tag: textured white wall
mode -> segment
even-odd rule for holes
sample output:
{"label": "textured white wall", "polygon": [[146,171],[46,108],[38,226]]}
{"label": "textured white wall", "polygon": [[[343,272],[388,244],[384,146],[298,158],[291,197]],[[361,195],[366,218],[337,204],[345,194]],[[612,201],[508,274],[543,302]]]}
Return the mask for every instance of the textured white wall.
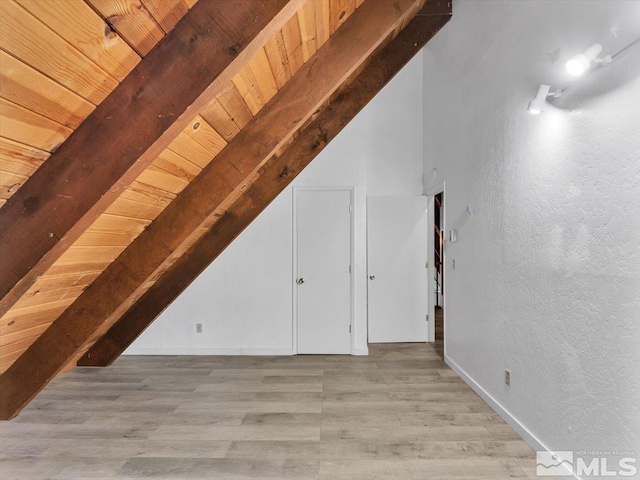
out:
{"label": "textured white wall", "polygon": [[[425,159],[425,190],[444,180],[447,229],[458,229],[458,241],[446,245],[446,356],[527,430],[528,439],[556,450],[591,449],[623,449],[640,451],[640,52],[636,51],[607,68],[577,80],[562,99],[538,117],[527,114],[526,107],[541,82],[563,87],[569,80],[562,67],[568,57],[599,41],[607,54],[614,52],[640,35],[640,2],[590,1],[481,1],[454,2],[454,18],[425,49],[424,141]],[[504,384],[504,369],[511,369],[511,388]],[[465,207],[472,204],[475,214],[468,218]]]}
{"label": "textured white wall", "polygon": [[[422,139],[422,56],[418,55],[372,101],[327,147],[312,163],[227,249],[140,337],[126,352],[130,354],[291,354],[292,348],[293,217],[293,186],[355,186],[354,317],[354,345],[356,353],[367,353],[366,307],[366,195],[420,195],[422,191],[423,144]],[[196,333],[195,323],[203,323],[203,333]]]}

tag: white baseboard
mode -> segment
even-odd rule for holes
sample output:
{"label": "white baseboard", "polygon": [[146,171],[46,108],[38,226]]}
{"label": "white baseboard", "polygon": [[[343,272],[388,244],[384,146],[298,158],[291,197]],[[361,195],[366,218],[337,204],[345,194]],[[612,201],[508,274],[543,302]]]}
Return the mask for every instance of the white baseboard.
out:
{"label": "white baseboard", "polygon": [[165,355],[193,355],[197,356],[202,355],[207,355],[211,356],[215,355],[236,356],[242,355],[251,356],[289,356],[294,354],[292,348],[219,348],[197,347],[139,347],[137,348],[129,348],[122,354],[127,355],[156,355],[160,356]]}
{"label": "white baseboard", "polygon": [[[222,355],[229,356],[289,356],[294,355],[293,349],[289,348],[219,348],[197,347],[131,347],[124,352],[123,355],[136,355],[161,356],[165,355],[172,356],[190,356],[188,355],[197,356],[201,355],[218,356]],[[358,356],[367,356],[369,353],[368,347],[362,348],[354,348],[351,355]]]}
{"label": "white baseboard", "polygon": [[369,352],[368,347],[362,347],[360,348],[354,347],[352,351],[351,355],[356,356],[368,356],[369,354]]}
{"label": "white baseboard", "polygon": [[[445,355],[445,363],[449,366],[484,400],[509,426],[515,430],[532,449],[538,451],[552,451],[548,448],[514,416],[481,386],[463,369],[454,361],[449,357]],[[567,477],[581,480],[578,476],[574,476],[572,472],[567,472]]]}

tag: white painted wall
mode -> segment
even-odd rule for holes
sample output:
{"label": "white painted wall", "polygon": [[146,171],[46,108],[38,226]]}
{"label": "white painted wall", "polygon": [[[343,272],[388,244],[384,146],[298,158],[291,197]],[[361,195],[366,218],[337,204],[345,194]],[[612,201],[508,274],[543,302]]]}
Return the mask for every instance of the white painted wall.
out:
{"label": "white painted wall", "polygon": [[[423,146],[422,139],[422,56],[418,55],[328,146],[312,163],[154,323],[141,336],[125,353],[132,354],[288,354],[292,353],[293,251],[292,186],[355,186],[354,331],[354,353],[367,354],[366,271],[366,195],[420,195],[422,191]],[[203,333],[196,334],[196,323],[203,323]]]}
{"label": "white painted wall", "polygon": [[[448,360],[518,427],[532,444],[558,450],[640,450],[640,53],[638,49],[612,66],[578,80],[561,101],[536,118],[525,111],[539,84],[549,82],[555,89],[569,81],[563,67],[567,57],[601,41],[606,52],[611,54],[640,35],[640,2],[593,1],[481,1],[455,2],[452,22],[425,48],[424,142],[425,158],[425,190],[444,180],[447,229],[458,229],[457,242],[446,244],[446,353]],[[504,385],[504,369],[511,369],[511,388]],[[476,212],[469,218],[464,211],[468,203]]]}

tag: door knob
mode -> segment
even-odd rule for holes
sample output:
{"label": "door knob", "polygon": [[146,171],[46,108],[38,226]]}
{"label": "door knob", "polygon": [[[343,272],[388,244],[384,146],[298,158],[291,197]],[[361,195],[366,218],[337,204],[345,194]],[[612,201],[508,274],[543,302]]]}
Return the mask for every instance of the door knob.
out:
{"label": "door knob", "polygon": [[375,280],[376,276],[375,278],[375,274],[374,276],[373,274],[369,276],[370,281],[371,280]]}
{"label": "door knob", "polygon": [[301,285],[305,283],[305,279],[301,277],[301,278],[298,279],[297,282],[298,285]]}

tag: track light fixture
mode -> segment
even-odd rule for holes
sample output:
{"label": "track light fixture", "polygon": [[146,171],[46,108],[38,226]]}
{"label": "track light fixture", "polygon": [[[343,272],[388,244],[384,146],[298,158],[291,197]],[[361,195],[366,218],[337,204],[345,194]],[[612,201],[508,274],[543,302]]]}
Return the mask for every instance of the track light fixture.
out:
{"label": "track light fixture", "polygon": [[611,56],[607,56],[603,58],[599,59],[598,56],[602,51],[603,47],[600,43],[594,44],[582,53],[575,56],[568,61],[565,66],[567,72],[573,76],[579,76],[585,73],[590,67],[592,63],[602,64],[611,62]]}
{"label": "track light fixture", "polygon": [[[613,54],[598,58],[603,49],[601,44],[595,43],[582,53],[572,58],[566,63],[565,67],[568,73],[574,76],[580,76],[589,70],[594,64],[599,67],[606,66],[618,60],[632,50],[640,46],[640,38],[637,38],[620,50]],[[568,85],[563,87],[554,92],[550,92],[550,85],[543,84],[539,86],[536,96],[529,102],[527,109],[532,115],[537,115],[543,112],[547,104],[547,98],[552,97],[556,98],[564,94],[572,85]]]}

